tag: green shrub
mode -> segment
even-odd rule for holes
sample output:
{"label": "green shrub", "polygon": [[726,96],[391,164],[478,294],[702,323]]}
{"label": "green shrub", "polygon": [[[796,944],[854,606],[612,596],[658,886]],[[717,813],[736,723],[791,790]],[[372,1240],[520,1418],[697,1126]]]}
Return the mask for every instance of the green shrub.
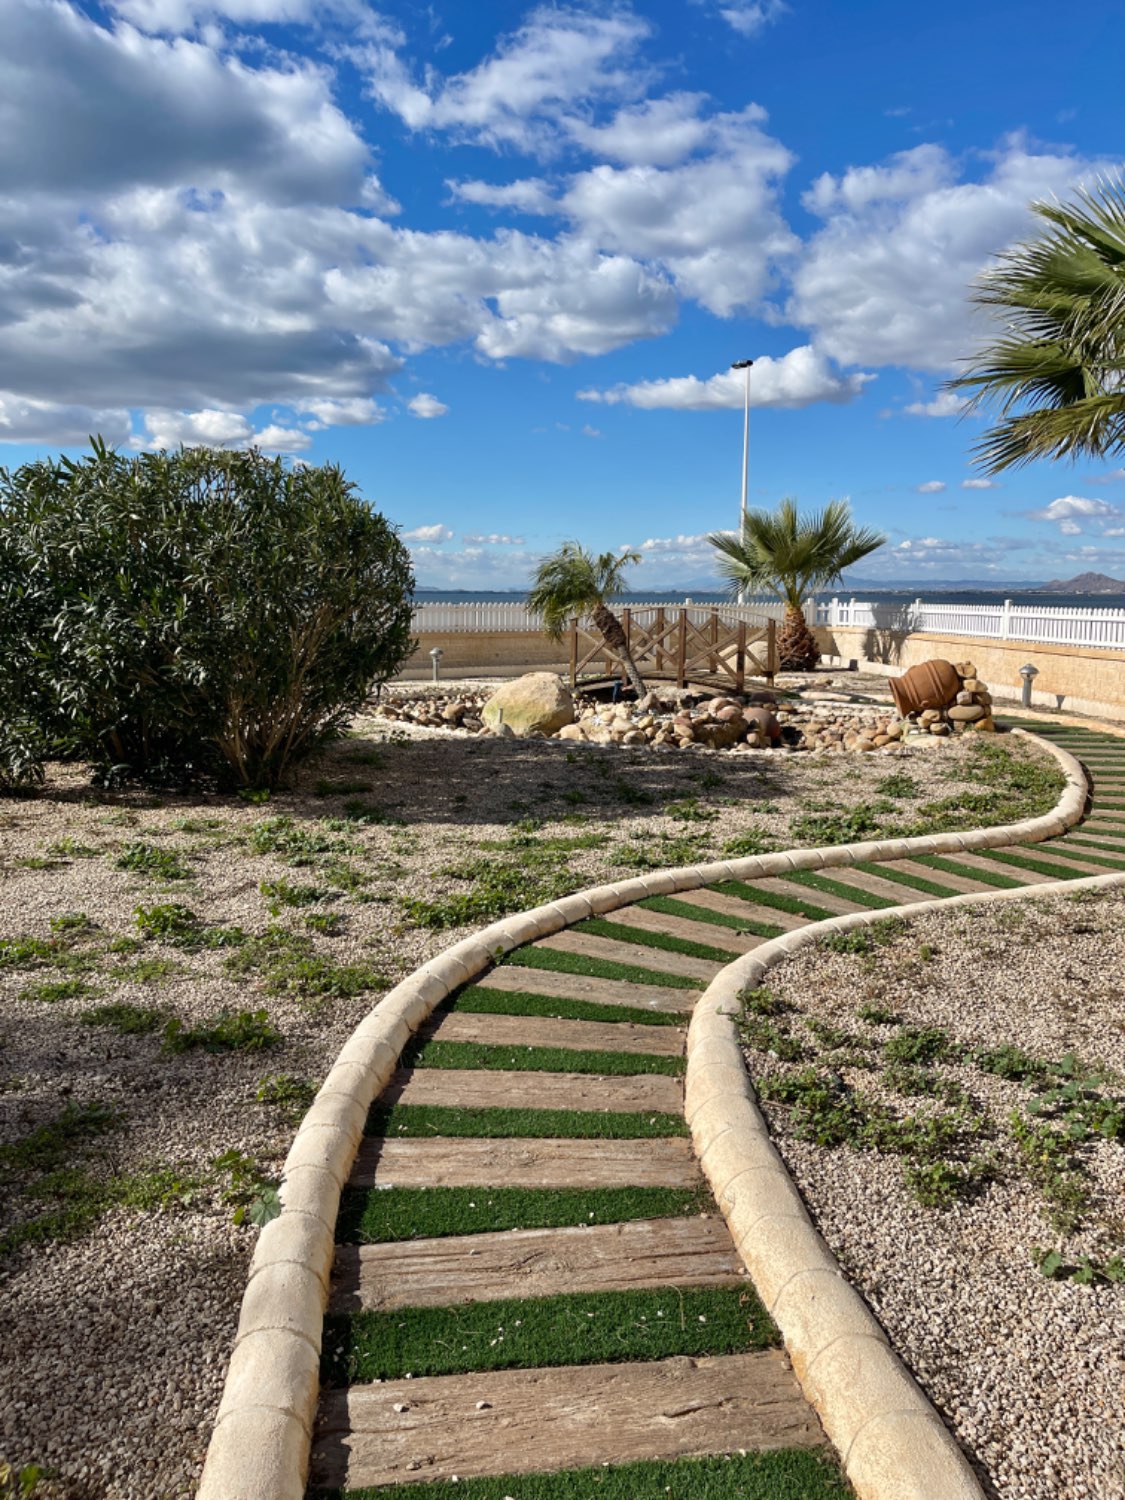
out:
{"label": "green shrub", "polygon": [[177,1018],[170,1019],[164,1028],[163,1045],[166,1051],[175,1054],[192,1049],[201,1049],[211,1053],[231,1051],[258,1051],[275,1046],[282,1040],[281,1033],[270,1023],[266,1009],[232,1012],[224,1010],[210,1020],[188,1028]]}
{"label": "green shrub", "polygon": [[89,758],[110,778],[128,774],[173,780],[216,771],[247,787],[275,786],[298,761],[328,741],[409,653],[412,577],[409,554],[390,525],[364,502],[335,465],[290,467],[257,453],[192,449],[124,456],[98,442],[82,459],[43,459],[0,474],[0,779],[9,786],[35,783],[49,754]]}

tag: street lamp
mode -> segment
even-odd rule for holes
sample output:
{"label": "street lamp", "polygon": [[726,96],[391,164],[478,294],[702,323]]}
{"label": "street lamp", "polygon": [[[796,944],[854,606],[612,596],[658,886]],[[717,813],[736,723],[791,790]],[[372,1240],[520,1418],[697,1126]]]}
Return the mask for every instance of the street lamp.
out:
{"label": "street lamp", "polygon": [[[740,519],[739,533],[741,537],[747,513],[748,497],[749,414],[750,406],[750,374],[754,361],[748,359],[732,362],[731,370],[745,370],[744,407],[744,434],[742,468]],[[745,586],[739,589],[739,604],[745,603]]]}

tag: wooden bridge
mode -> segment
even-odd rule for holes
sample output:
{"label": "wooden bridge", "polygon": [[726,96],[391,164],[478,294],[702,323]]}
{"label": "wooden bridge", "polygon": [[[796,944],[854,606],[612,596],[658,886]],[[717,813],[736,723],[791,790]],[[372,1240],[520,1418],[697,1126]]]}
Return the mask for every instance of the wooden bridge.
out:
{"label": "wooden bridge", "polygon": [[[771,686],[777,669],[776,621],[771,618],[749,623],[745,618],[725,619],[719,608],[651,607],[639,610],[621,609],[620,617],[630,652],[642,677],[673,680],[681,689],[693,681],[743,692],[747,675],[763,678]],[[575,617],[569,632],[571,686],[576,686],[580,675],[600,660],[604,665],[603,671],[586,674],[613,679],[624,674],[622,659],[597,634]]]}

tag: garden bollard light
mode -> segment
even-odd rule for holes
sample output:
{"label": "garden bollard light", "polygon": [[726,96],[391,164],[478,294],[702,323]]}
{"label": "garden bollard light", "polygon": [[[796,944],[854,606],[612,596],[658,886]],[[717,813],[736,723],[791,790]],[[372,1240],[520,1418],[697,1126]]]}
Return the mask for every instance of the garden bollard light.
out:
{"label": "garden bollard light", "polygon": [[432,681],[436,683],[440,677],[440,662],[443,655],[443,650],[439,647],[433,647],[429,654],[433,663]]}
{"label": "garden bollard light", "polygon": [[1021,702],[1023,707],[1030,707],[1032,702],[1032,686],[1034,678],[1038,675],[1038,670],[1033,664],[1026,664],[1019,669],[1019,674],[1023,680]]}

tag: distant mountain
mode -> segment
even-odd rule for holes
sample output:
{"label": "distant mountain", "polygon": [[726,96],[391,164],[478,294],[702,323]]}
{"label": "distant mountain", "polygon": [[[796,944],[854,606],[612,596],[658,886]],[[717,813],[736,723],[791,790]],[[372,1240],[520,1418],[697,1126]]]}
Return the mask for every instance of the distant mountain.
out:
{"label": "distant mountain", "polygon": [[1102,573],[1085,572],[1069,580],[1052,580],[1041,586],[1043,592],[1051,592],[1075,594],[1118,594],[1125,593],[1125,581],[1113,578]]}

